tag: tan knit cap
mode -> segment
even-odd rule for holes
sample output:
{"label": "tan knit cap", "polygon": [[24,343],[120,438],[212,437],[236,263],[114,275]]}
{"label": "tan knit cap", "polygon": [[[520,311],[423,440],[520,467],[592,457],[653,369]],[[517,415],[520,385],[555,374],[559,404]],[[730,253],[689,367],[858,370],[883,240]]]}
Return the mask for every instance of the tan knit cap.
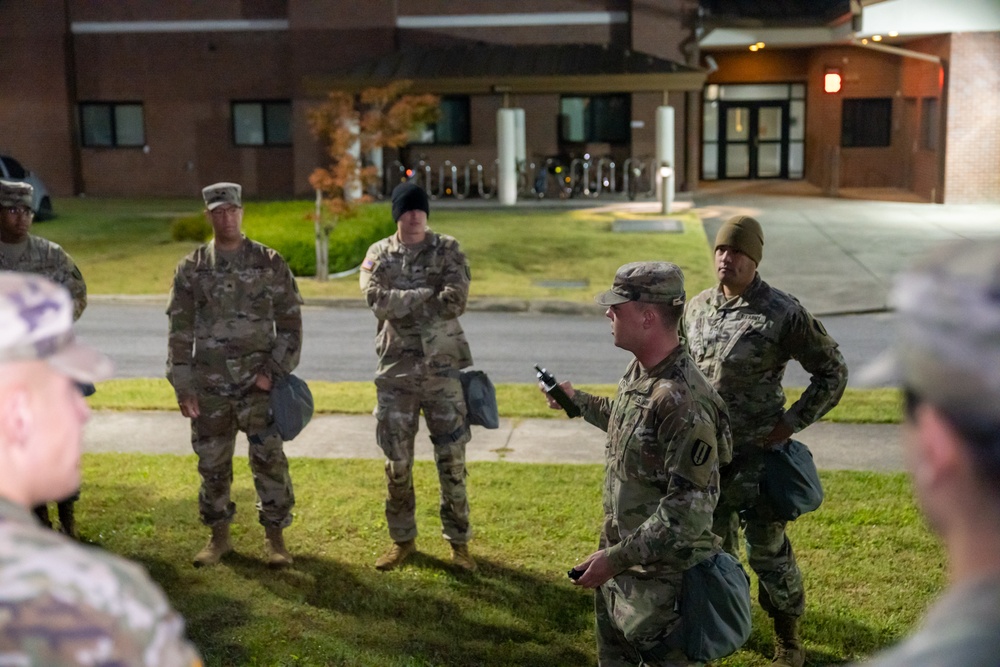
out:
{"label": "tan knit cap", "polygon": [[715,242],[715,249],[721,246],[728,246],[738,250],[753,260],[755,264],[759,265],[762,258],[764,241],[762,229],[759,222],[752,217],[742,215],[733,217],[726,221],[718,231]]}

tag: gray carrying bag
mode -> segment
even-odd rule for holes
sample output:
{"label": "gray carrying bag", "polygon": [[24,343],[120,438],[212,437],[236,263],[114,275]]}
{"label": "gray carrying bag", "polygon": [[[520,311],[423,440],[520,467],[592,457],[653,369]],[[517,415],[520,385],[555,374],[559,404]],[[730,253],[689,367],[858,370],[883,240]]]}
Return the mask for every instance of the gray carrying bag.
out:
{"label": "gray carrying bag", "polygon": [[733,653],[745,643],[751,632],[751,613],[750,580],[739,561],[727,552],[720,552],[701,561],[683,573],[680,607],[681,622],[666,640],[668,645],[683,650],[689,659],[704,662],[718,659]]}
{"label": "gray carrying bag", "polygon": [[469,424],[482,426],[488,429],[497,429],[499,425],[499,418],[495,387],[484,371],[476,370],[462,370],[459,375],[467,408],[467,418]]}
{"label": "gray carrying bag", "polygon": [[787,521],[793,521],[803,514],[813,511],[822,504],[824,493],[812,455],[807,446],[799,441],[791,439],[786,443],[766,452],[763,491],[776,518]]}
{"label": "gray carrying bag", "polygon": [[285,442],[295,438],[309,422],[314,412],[314,403],[312,394],[306,382],[294,374],[289,374],[276,383],[270,392],[269,406],[274,428]]}

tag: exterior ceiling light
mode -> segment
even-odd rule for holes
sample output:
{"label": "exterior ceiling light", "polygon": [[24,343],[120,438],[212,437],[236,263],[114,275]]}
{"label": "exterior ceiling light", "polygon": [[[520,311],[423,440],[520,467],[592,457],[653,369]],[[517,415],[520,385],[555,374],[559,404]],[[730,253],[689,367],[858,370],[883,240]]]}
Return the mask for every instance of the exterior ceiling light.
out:
{"label": "exterior ceiling light", "polygon": [[824,79],[823,88],[825,93],[832,94],[840,92],[842,85],[842,79],[841,70],[838,68],[826,68]]}
{"label": "exterior ceiling light", "polygon": [[890,31],[888,34],[889,37],[896,37],[900,34],[896,31]]}
{"label": "exterior ceiling light", "polygon": [[880,35],[873,35],[872,38],[872,40],[876,42],[880,42],[882,40],[882,36]]}

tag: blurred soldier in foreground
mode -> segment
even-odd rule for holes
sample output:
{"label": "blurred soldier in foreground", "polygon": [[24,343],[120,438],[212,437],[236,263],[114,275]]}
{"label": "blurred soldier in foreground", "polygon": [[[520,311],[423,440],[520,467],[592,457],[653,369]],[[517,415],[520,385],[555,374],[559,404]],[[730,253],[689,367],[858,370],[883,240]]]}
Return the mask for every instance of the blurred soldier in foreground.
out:
{"label": "blurred soldier in foreground", "polygon": [[[33,198],[33,187],[28,183],[0,180],[0,270],[42,274],[66,288],[73,297],[73,321],[79,319],[87,305],[87,290],[82,274],[69,255],[57,244],[29,233],[32,225],[34,213],[31,207]],[[58,500],[57,507],[61,532],[76,537],[74,502],[80,498],[78,489],[67,498]],[[48,508],[45,503],[32,509],[45,526],[51,527]]]}
{"label": "blurred soldier in foreground", "polygon": [[84,546],[39,526],[27,508],[71,493],[80,483],[81,436],[90,412],[75,382],[90,383],[109,377],[111,362],[97,351],[75,342],[72,331],[73,306],[67,291],[42,277],[0,271],[0,610],[0,665],[138,665],[160,667],[201,665],[195,648],[183,637],[184,623],[142,568],[101,550]]}
{"label": "blurred soldier in foreground", "polygon": [[466,488],[465,448],[471,437],[458,370],[472,365],[471,352],[458,319],[465,309],[471,277],[467,261],[455,238],[431,231],[427,226],[429,203],[426,193],[414,183],[402,183],[392,192],[392,215],[397,224],[397,233],[370,246],[361,268],[360,287],[378,322],[375,344],[379,360],[375,381],[377,392],[377,441],[386,456],[385,470],[388,489],[385,512],[393,546],[375,562],[378,570],[393,570],[416,551],[415,495],[412,474],[419,413],[423,410],[434,451],[441,489],[440,510],[444,538],[451,543],[453,563],[470,572],[477,567],[466,546],[472,535]]}
{"label": "blurred soldier in foreground", "polygon": [[193,449],[198,456],[201,479],[199,506],[202,521],[212,529],[211,541],[194,557],[194,566],[215,565],[231,548],[229,527],[237,508],[230,498],[236,431],[246,432],[249,443],[249,461],[257,494],[259,522],[265,527],[268,564],[279,567],[293,563],[283,541],[283,529],[291,524],[294,495],[281,436],[274,430],[269,413],[269,392],[278,380],[298,366],[302,338],[301,297],[288,265],[277,252],[242,235],[241,187],[233,183],[217,183],[203,189],[207,217],[214,229],[214,239],[191,253],[177,266],[167,311],[170,322],[167,375],[175,391],[182,415],[191,419]]}
{"label": "blurred soldier in foreground", "polygon": [[[607,311],[615,345],[634,354],[613,399],[590,395],[565,382],[560,385],[581,410],[583,418],[609,434],[603,499],[604,519],[599,550],[573,569],[583,572],[575,584],[596,590],[595,599],[599,664],[603,667],[631,665],[666,666],[698,664],[664,642],[681,619],[677,608],[683,572],[720,550],[720,539],[711,532],[712,518],[719,497],[720,465],[730,461],[732,447],[725,405],[679,343],[678,326],[685,302],[683,275],[676,265],[665,262],[636,262],[619,268],[612,289],[595,298]],[[560,407],[551,397],[549,407]]]}
{"label": "blurred soldier in foreground", "polygon": [[915,494],[930,526],[942,538],[949,562],[949,586],[913,635],[875,659],[871,667],[934,667],[945,665],[968,667],[994,667],[1000,660],[1000,241],[977,241],[945,246],[897,279],[890,300],[898,315],[898,335],[893,351],[864,371],[863,384],[893,380],[903,389],[905,410],[904,446]]}
{"label": "blurred soldier in foreground", "polygon": [[[802,667],[806,655],[798,633],[798,622],[806,607],[802,576],[785,530],[787,522],[776,517],[760,495],[766,449],[784,444],[796,432],[818,420],[838,403],[847,381],[847,368],[834,340],[794,297],[765,283],[756,272],[762,258],[764,238],[759,222],[748,216],[734,216],[720,228],[715,241],[715,265],[719,286],[702,291],[687,304],[684,316],[684,332],[691,357],[726,402],[732,426],[734,453],[732,463],[723,470],[722,492],[712,532],[722,537],[727,551],[738,557],[738,529],[743,525],[749,564],[758,576],[758,596],[761,606],[774,620],[776,651],[771,667]],[[782,380],[789,359],[796,359],[811,376],[810,385],[786,412]]]}

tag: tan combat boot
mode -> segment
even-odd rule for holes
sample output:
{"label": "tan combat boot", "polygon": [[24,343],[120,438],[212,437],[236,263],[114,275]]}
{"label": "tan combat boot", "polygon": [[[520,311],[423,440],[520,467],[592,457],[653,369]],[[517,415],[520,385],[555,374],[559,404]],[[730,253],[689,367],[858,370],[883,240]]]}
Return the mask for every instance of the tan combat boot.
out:
{"label": "tan combat boot", "polygon": [[196,555],[193,562],[195,567],[200,567],[218,564],[222,556],[232,551],[232,546],[230,542],[230,535],[229,524],[220,524],[212,526],[212,535],[209,541]]}
{"label": "tan combat boot", "polygon": [[400,542],[395,542],[390,549],[376,560],[375,566],[377,570],[384,571],[389,571],[398,567],[411,555],[416,552],[415,540]]}
{"label": "tan combat boot", "polygon": [[458,544],[452,543],[452,559],[453,563],[460,568],[469,572],[476,571],[477,565],[469,552],[467,544]]}
{"label": "tan combat boot", "polygon": [[290,553],[286,549],[283,538],[283,528],[279,526],[265,526],[266,538],[267,564],[272,567],[282,567],[290,565],[294,562]]}
{"label": "tan combat boot", "polygon": [[798,617],[778,613],[774,618],[774,625],[776,638],[775,643],[776,652],[771,667],[804,667],[805,652],[798,634]]}

